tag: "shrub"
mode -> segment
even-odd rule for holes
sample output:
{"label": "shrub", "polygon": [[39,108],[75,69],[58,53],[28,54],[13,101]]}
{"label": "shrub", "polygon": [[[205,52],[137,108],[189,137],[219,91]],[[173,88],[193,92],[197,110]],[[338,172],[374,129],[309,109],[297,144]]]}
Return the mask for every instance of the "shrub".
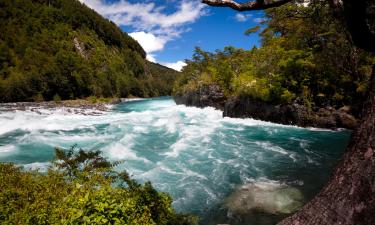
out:
{"label": "shrub", "polygon": [[56,149],[56,158],[53,162],[53,166],[44,174],[34,171],[24,171],[20,168],[12,164],[0,164],[0,223],[5,224],[94,224],[173,225],[182,225],[197,224],[197,217],[175,213],[171,205],[172,199],[168,194],[156,191],[149,182],[142,184],[137,183],[125,171],[117,172],[113,169],[119,162],[111,163],[101,156],[101,151],[87,151],[79,150],[74,146],[68,150]]}
{"label": "shrub", "polygon": [[44,100],[44,98],[42,94],[40,93],[36,94],[38,95],[33,96],[33,101],[38,102],[43,102]]}
{"label": "shrub", "polygon": [[53,100],[54,102],[59,104],[60,102],[61,104],[61,100],[62,101],[60,96],[57,94],[56,93],[53,97]]}
{"label": "shrub", "polygon": [[290,103],[295,99],[296,95],[288,90],[284,90],[282,95],[281,96],[281,101],[284,103]]}

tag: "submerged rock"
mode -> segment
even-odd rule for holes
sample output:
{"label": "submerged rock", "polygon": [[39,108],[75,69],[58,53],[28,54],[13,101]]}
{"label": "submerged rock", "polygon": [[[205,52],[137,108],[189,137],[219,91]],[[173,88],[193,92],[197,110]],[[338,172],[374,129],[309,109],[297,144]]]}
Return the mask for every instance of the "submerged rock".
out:
{"label": "submerged rock", "polygon": [[231,213],[240,215],[247,214],[254,212],[261,212],[273,214],[288,214],[294,212],[303,206],[303,197],[300,191],[296,188],[276,183],[262,182],[256,182],[245,185],[238,189],[227,198],[225,202],[225,206]]}

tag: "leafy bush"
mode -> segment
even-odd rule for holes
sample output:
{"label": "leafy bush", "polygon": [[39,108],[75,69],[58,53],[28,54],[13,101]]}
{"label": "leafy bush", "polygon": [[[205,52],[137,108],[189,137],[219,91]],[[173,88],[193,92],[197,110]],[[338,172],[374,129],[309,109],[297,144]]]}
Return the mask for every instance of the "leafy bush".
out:
{"label": "leafy bush", "polygon": [[34,171],[25,171],[11,164],[0,164],[0,223],[5,224],[95,224],[170,225],[182,225],[197,224],[197,217],[175,213],[171,205],[172,199],[168,194],[156,191],[149,182],[142,184],[137,183],[125,171],[117,172],[113,169],[119,162],[111,163],[101,156],[101,151],[89,151],[77,150],[75,146],[68,150],[56,149],[56,158],[53,162],[53,166],[44,174]]}
{"label": "leafy bush", "polygon": [[281,96],[281,101],[285,103],[291,103],[295,98],[295,94],[290,92],[291,91],[285,90],[284,90]]}
{"label": "leafy bush", "polygon": [[53,101],[56,103],[61,103],[61,97],[57,94],[56,93],[53,97]]}

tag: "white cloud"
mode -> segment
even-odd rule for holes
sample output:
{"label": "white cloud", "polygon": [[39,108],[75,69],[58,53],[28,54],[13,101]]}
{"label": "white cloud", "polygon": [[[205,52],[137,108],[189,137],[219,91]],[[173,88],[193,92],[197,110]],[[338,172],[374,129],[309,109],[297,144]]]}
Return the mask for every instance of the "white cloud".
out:
{"label": "white cloud", "polygon": [[156,63],[157,61],[154,54],[147,54],[146,59],[151,62]]}
{"label": "white cloud", "polygon": [[248,20],[248,19],[252,17],[251,16],[250,14],[246,14],[238,13],[235,15],[235,19],[239,22],[244,22]]}
{"label": "white cloud", "polygon": [[129,35],[139,42],[147,53],[151,53],[157,51],[159,51],[163,49],[165,44],[167,41],[167,39],[159,36],[160,37],[158,37],[151,33],[147,33],[143,31],[141,31],[137,32],[129,33]]}
{"label": "white cloud", "polygon": [[185,62],[181,61],[176,61],[178,62],[170,63],[160,63],[165,66],[173,69],[179,71],[181,71],[182,68],[187,65]]}
{"label": "white cloud", "polygon": [[155,29],[175,27],[187,24],[193,22],[204,14],[203,9],[204,5],[196,0],[188,0],[182,1],[177,5],[177,9],[174,13],[166,14],[162,13],[163,7],[158,7],[153,3],[133,3],[123,0],[111,3],[108,3],[103,0],[80,0],[103,15],[109,18],[119,25],[128,25],[133,26],[137,29],[150,31]]}
{"label": "white cloud", "polygon": [[147,58],[151,61],[156,61],[154,52],[162,51],[168,42],[176,39],[184,32],[190,31],[186,26],[187,25],[194,22],[202,16],[207,15],[204,9],[205,5],[199,2],[201,0],[192,0],[174,1],[171,3],[177,5],[174,12],[166,13],[163,7],[158,7],[154,2],[144,1],[137,3],[132,3],[126,0],[121,0],[111,3],[104,0],[79,0],[102,15],[116,23],[119,26],[124,25],[132,27],[135,30],[130,35],[140,43],[147,53]]}
{"label": "white cloud", "polygon": [[265,21],[265,18],[261,17],[256,17],[258,18],[254,18],[253,21],[256,23],[261,23]]}

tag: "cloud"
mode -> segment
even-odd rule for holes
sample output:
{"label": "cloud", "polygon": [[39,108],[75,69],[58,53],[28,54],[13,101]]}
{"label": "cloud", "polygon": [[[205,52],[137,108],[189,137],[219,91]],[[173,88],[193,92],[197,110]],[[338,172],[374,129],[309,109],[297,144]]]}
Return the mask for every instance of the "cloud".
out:
{"label": "cloud", "polygon": [[163,49],[166,42],[167,42],[167,38],[159,37],[158,37],[151,33],[147,33],[143,31],[141,31],[137,32],[129,33],[129,35],[139,42],[147,53],[151,53],[157,51],[159,51]]}
{"label": "cloud", "polygon": [[189,0],[181,1],[177,6],[177,11],[169,14],[162,12],[164,8],[162,7],[157,7],[154,2],[148,3],[145,2],[141,3],[133,3],[123,0],[111,3],[108,3],[102,0],[80,0],[84,3],[110,19],[119,25],[135,26],[133,27],[140,30],[147,30],[147,31],[180,26],[196,21],[201,16],[204,14],[203,9],[204,5],[195,0]]}
{"label": "cloud", "polygon": [[235,19],[239,22],[244,22],[250,19],[251,17],[251,15],[249,14],[244,14],[238,13],[235,15]]}
{"label": "cloud", "polygon": [[121,0],[114,2],[110,2],[103,0],[79,0],[105,17],[111,20],[120,26],[131,26],[135,31],[129,34],[140,43],[147,53],[149,58],[155,60],[154,54],[151,53],[163,50],[165,45],[170,41],[174,40],[179,37],[183,33],[189,31],[186,25],[190,24],[206,14],[204,8],[205,6],[198,0],[168,1],[170,6],[175,3],[174,12],[169,9],[168,14],[165,8],[158,6],[153,2],[146,1],[135,3],[125,0]]}
{"label": "cloud", "polygon": [[256,17],[258,18],[254,18],[253,21],[256,23],[261,23],[265,21],[265,18],[261,17]]}
{"label": "cloud", "polygon": [[182,68],[187,65],[185,62],[181,61],[176,61],[178,62],[170,63],[159,63],[165,66],[173,69],[179,71],[181,71]]}
{"label": "cloud", "polygon": [[157,61],[154,54],[147,54],[146,59],[151,62],[156,63]]}

